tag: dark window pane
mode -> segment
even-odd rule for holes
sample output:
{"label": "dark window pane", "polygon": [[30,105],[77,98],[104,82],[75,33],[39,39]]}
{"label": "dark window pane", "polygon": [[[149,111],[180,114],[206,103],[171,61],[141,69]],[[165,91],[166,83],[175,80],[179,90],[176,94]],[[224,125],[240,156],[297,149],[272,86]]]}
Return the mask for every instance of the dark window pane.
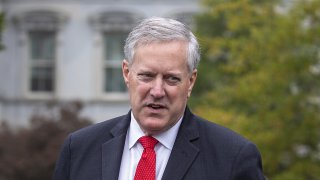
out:
{"label": "dark window pane", "polygon": [[123,79],[121,68],[106,68],[105,71],[105,91],[108,92],[126,92],[126,86]]}
{"label": "dark window pane", "polygon": [[127,33],[123,32],[110,32],[104,34],[105,53],[104,80],[104,90],[107,92],[126,92],[126,87],[122,77],[121,64],[120,62],[124,59],[123,47],[127,36]]}
{"label": "dark window pane", "polygon": [[44,60],[49,61],[55,59],[55,34],[54,32],[46,31],[33,31],[29,33],[30,42],[31,58],[33,60]]}
{"label": "dark window pane", "polygon": [[31,64],[30,85],[30,90],[34,92],[50,92],[54,91],[54,72],[55,50],[56,46],[55,41],[55,31],[29,31],[30,53]]}
{"label": "dark window pane", "polygon": [[105,36],[105,58],[107,61],[114,60],[122,61],[124,57],[123,48],[127,34],[128,33],[106,33]]}
{"label": "dark window pane", "polygon": [[44,92],[50,92],[54,90],[54,69],[51,67],[43,67],[45,68],[34,67],[36,68],[32,68],[31,77],[31,91]]}

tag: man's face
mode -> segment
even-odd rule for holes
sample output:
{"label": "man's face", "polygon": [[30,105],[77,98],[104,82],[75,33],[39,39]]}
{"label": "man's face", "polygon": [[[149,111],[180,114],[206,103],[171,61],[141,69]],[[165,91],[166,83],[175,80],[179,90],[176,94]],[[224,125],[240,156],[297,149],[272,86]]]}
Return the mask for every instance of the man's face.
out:
{"label": "man's face", "polygon": [[183,114],[189,96],[196,79],[197,71],[195,70],[190,74],[188,70],[186,56],[186,42],[180,41],[172,41],[174,42],[154,43],[139,47],[136,49],[133,62],[130,66],[126,60],[124,60],[122,66],[124,79],[129,90],[131,107],[133,114],[141,128],[146,134],[157,134],[165,131],[174,125]]}

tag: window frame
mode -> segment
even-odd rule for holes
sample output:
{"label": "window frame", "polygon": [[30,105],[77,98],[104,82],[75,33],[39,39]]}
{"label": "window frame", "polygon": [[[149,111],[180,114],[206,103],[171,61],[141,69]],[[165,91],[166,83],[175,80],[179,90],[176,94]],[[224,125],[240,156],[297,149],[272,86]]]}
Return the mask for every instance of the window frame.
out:
{"label": "window frame", "polygon": [[[103,78],[104,80],[103,89],[106,94],[115,94],[113,93],[120,94],[125,94],[127,93],[127,89],[125,86],[125,85],[124,81],[122,77],[122,73],[120,75],[120,81],[122,81],[124,89],[123,90],[120,88],[122,88],[121,85],[117,87],[111,87],[111,89],[121,89],[121,90],[118,91],[114,90],[108,91],[107,88],[108,84],[107,79],[108,81],[107,73],[107,69],[120,70],[121,73],[122,71],[121,72],[122,67],[121,69],[122,62],[124,58],[123,48],[124,42],[122,43],[120,43],[122,47],[119,50],[119,54],[117,54],[123,57],[110,58],[109,60],[108,55],[108,48],[109,48],[107,44],[107,36],[118,35],[123,37],[119,37],[118,41],[124,41],[128,33],[129,32],[121,31],[117,31],[119,32],[114,31],[110,31],[108,32],[104,32],[103,34],[104,48],[103,46],[104,53],[103,58],[104,56],[103,67]],[[120,83],[122,83],[121,82],[117,82]]]}
{"label": "window frame", "polygon": [[[95,31],[95,35],[94,37],[96,46],[98,46],[95,53],[97,54],[96,58],[98,60],[95,67],[98,70],[95,75],[98,80],[96,86],[97,93],[96,99],[104,101],[110,101],[117,102],[128,101],[129,97],[128,90],[124,92],[119,91],[109,92],[105,91],[105,67],[106,67],[105,63],[106,59],[105,50],[105,33],[122,32],[128,34],[135,24],[144,17],[134,12],[123,10],[113,10],[111,11],[105,11],[95,14],[89,18],[89,22],[91,26]],[[122,63],[123,59],[117,60],[110,62],[110,66],[118,66],[122,73]],[[123,82],[126,87],[124,80],[123,81]],[[121,77],[123,79],[122,74]]]}
{"label": "window frame", "polygon": [[[22,80],[22,97],[26,99],[35,100],[52,100],[57,98],[57,94],[59,86],[58,81],[59,81],[58,72],[58,61],[61,53],[58,46],[61,40],[61,29],[66,23],[68,19],[65,13],[56,11],[45,10],[37,9],[39,10],[26,11],[18,13],[13,15],[12,20],[17,29],[18,41],[20,48],[22,56],[21,62]],[[55,35],[54,40],[55,46],[54,48],[55,58],[52,63],[53,69],[53,83],[53,90],[49,92],[43,91],[32,91],[31,86],[32,66],[34,65],[32,61],[29,33],[33,31],[52,31]],[[45,66],[44,64],[41,65]]]}
{"label": "window frame", "polygon": [[[28,52],[29,56],[28,57],[29,61],[29,65],[28,82],[28,91],[30,91],[30,93],[49,94],[55,92],[56,86],[56,81],[55,83],[56,75],[56,55],[57,57],[56,49],[57,45],[56,40],[56,31],[39,30],[28,31]],[[52,49],[53,57],[49,58],[34,58],[33,52],[32,39],[34,37],[31,37],[33,33],[38,33],[38,36],[40,33],[44,33],[52,36],[53,40],[53,45]],[[34,68],[38,68],[40,69],[47,68],[51,68],[51,77],[51,86],[52,86],[51,90],[45,91],[47,90],[33,90],[33,78]]]}

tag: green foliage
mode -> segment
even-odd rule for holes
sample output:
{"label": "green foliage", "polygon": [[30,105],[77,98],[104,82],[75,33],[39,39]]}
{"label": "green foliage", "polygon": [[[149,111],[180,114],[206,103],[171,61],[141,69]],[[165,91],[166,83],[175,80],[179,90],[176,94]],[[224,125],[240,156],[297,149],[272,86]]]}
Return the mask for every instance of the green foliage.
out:
{"label": "green foliage", "polygon": [[312,0],[305,1],[301,0],[291,4],[286,4],[286,9],[279,10],[279,5],[277,1],[228,0],[224,1],[214,0],[205,0],[205,5],[208,10],[197,18],[197,32],[202,48],[202,62],[200,63],[198,81],[194,91],[197,98],[191,99],[191,104],[197,113],[209,119],[231,128],[255,142],[258,146],[262,154],[265,174],[269,179],[316,179],[320,177],[320,104],[315,102],[316,98],[320,96],[320,45],[320,1]]}
{"label": "green foliage", "polygon": [[0,179],[13,180],[37,180],[52,179],[53,172],[60,148],[64,140],[69,133],[75,130],[88,125],[91,123],[89,120],[79,117],[79,113],[82,107],[81,103],[75,102],[62,107],[59,111],[59,114],[57,118],[53,117],[34,116],[31,121],[31,126],[27,128],[22,128],[13,130],[4,124],[0,127]]}

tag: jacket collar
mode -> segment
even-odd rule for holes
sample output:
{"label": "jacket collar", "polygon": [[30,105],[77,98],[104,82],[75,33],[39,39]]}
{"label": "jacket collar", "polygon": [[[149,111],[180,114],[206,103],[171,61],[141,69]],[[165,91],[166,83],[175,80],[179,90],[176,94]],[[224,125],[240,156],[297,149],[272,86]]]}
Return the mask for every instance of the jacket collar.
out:
{"label": "jacket collar", "polygon": [[102,145],[102,180],[118,179],[121,161],[127,130],[129,126],[130,122],[130,111],[126,116],[120,117],[119,121],[116,125],[110,132],[113,137]]}
{"label": "jacket collar", "polygon": [[[191,142],[199,138],[199,134],[195,117],[190,111],[188,107],[186,107],[184,117],[180,126],[179,131],[164,173],[162,179],[165,180],[178,179],[182,179],[185,174],[198,154],[200,150]],[[118,179],[122,156],[127,130],[129,126],[131,117],[130,116],[131,110],[127,115],[122,117],[114,128],[110,131],[113,137],[113,138],[103,144],[102,145],[102,180]]]}
{"label": "jacket collar", "polygon": [[184,117],[177,136],[174,146],[167,164],[164,174],[162,178],[164,180],[169,180],[173,179],[177,180],[182,179],[191,165],[194,160],[197,156],[199,152],[199,149],[192,142],[199,138],[199,134],[195,117],[190,111],[188,106],[185,111]]}

